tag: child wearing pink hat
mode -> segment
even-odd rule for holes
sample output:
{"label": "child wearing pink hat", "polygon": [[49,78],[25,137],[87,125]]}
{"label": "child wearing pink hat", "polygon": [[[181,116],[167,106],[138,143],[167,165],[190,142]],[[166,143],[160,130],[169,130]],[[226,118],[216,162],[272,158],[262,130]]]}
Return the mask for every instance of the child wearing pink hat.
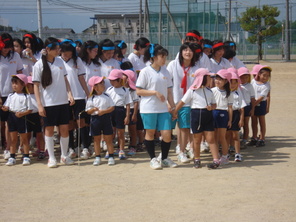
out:
{"label": "child wearing pink hat", "polygon": [[27,93],[26,84],[28,83],[27,76],[23,74],[17,74],[12,76],[11,80],[13,93],[9,94],[2,108],[3,111],[9,111],[8,121],[8,125],[9,133],[11,139],[10,152],[10,157],[5,165],[10,166],[15,165],[16,163],[15,155],[17,146],[18,138],[18,133],[20,136],[20,138],[23,143],[24,153],[23,166],[30,165],[29,150],[28,132],[27,125],[27,115],[31,113],[33,109],[31,99]]}
{"label": "child wearing pink hat", "polygon": [[195,79],[190,87],[177,105],[174,114],[175,119],[178,111],[184,104],[190,104],[191,110],[190,117],[190,124],[191,132],[193,133],[194,161],[193,168],[200,168],[202,167],[200,159],[200,146],[203,134],[204,133],[206,139],[210,147],[213,158],[213,163],[207,165],[209,169],[215,169],[220,166],[219,160],[219,156],[218,149],[217,145],[215,141],[214,130],[214,122],[212,110],[216,109],[216,102],[213,94],[211,90],[207,86],[211,83],[210,72],[207,70],[209,69],[202,68],[195,70]]}

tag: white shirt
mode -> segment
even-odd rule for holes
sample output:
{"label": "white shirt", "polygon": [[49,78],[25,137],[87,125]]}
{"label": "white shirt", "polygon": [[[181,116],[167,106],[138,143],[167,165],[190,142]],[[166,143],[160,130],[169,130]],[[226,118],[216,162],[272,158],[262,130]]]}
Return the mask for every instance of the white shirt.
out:
{"label": "white shirt", "polygon": [[105,88],[108,89],[111,85],[109,79],[107,78],[112,70],[115,69],[120,69],[120,65],[119,65],[118,61],[113,58],[110,59],[104,62],[100,59],[99,60],[100,64],[101,64],[100,68],[101,72],[101,76],[107,77],[104,79],[105,83]]}
{"label": "white shirt", "polygon": [[61,58],[65,66],[67,74],[67,78],[69,82],[71,88],[72,94],[75,100],[83,99],[87,98],[86,97],[85,93],[81,85],[79,80],[79,76],[84,75],[85,75],[86,71],[81,59],[78,56],[77,61],[77,67],[74,63],[74,61],[72,58],[68,61],[67,62],[65,61],[60,57],[58,58]]}
{"label": "white shirt", "polygon": [[189,89],[188,90],[185,94],[182,99],[182,103],[183,102],[186,104],[190,103],[191,110],[192,109],[204,109],[211,105],[216,104],[216,102],[212,91],[211,90],[211,89],[204,87],[206,88],[200,88],[195,90]]}
{"label": "white shirt", "polygon": [[132,102],[130,105],[130,109],[134,108],[134,104],[135,102],[139,102],[139,100],[140,100],[138,95],[137,94],[135,90],[129,90],[131,96]]}
{"label": "white shirt", "polygon": [[27,58],[22,58],[23,68],[22,73],[26,75],[27,76],[31,76],[32,74],[34,63],[34,62]]}
{"label": "white shirt", "polygon": [[44,107],[60,105],[64,104],[68,104],[68,97],[66,88],[65,77],[67,75],[65,67],[62,60],[59,58],[55,58],[53,63],[48,62],[48,64],[51,70],[52,80],[52,81],[51,85],[50,85],[45,88],[42,87],[41,81],[43,66],[42,60],[38,60],[35,64],[33,68],[33,72],[32,81],[34,82],[38,82],[40,83],[39,88],[40,93],[41,101]]}
{"label": "white shirt", "polygon": [[139,72],[140,71],[147,66],[146,65],[144,62],[144,59],[143,61],[144,56],[142,54],[140,57],[138,56],[134,53],[130,53],[128,57],[128,60],[132,63],[134,70]]}
{"label": "white shirt", "polygon": [[97,65],[92,62],[90,64],[86,64],[83,60],[82,62],[84,66],[86,75],[85,76],[85,80],[87,85],[88,85],[89,90],[90,92],[91,88],[88,84],[88,81],[91,77],[96,76],[102,76],[101,74],[101,70],[99,65]]}
{"label": "white shirt", "polygon": [[[205,53],[202,53],[199,59],[196,63],[196,65],[200,68],[207,68],[211,73],[212,71],[212,63],[209,58]],[[178,60],[179,62],[179,52],[176,56],[175,60]]]}
{"label": "white shirt", "polygon": [[270,83],[268,82],[267,82],[263,84],[259,84],[254,78],[251,82],[252,85],[254,89],[255,93],[255,98],[256,100],[260,98],[260,97],[264,97],[262,101],[266,101],[267,100],[267,96],[271,89]]}
{"label": "white shirt", "polygon": [[[11,75],[13,75],[17,74],[17,71],[21,71],[23,68],[23,64],[19,54],[15,52],[15,53],[10,52],[10,57],[2,57],[4,56],[0,55],[0,96],[2,97],[6,97],[11,93],[13,92],[12,88],[11,79]],[[11,55],[13,55],[12,57],[11,59]]]}
{"label": "white shirt", "polygon": [[241,90],[243,94],[244,99],[247,105],[250,105],[251,103],[251,99],[254,98],[255,98],[255,92],[253,87],[252,84],[248,83],[243,84],[239,85],[241,86]]}
{"label": "white shirt", "polygon": [[[100,110],[105,110],[113,106],[114,106],[113,100],[107,95],[108,94],[103,93],[100,95],[94,95],[89,98],[88,99],[86,104],[86,108],[85,110],[87,111],[93,108],[98,108]],[[98,111],[96,111],[91,114],[92,115],[98,115]]]}
{"label": "white shirt", "polygon": [[13,93],[9,94],[5,103],[4,106],[9,107],[9,110],[13,112],[24,112],[28,110],[33,110],[33,108],[31,100],[30,95],[22,93]]}
{"label": "white shirt", "polygon": [[36,94],[30,94],[32,104],[33,110],[32,108],[32,113],[37,113],[38,112],[38,108],[37,101],[35,95]]}
{"label": "white shirt", "polygon": [[231,64],[234,68],[238,69],[242,67],[245,67],[244,63],[239,59],[238,60],[237,56],[233,57],[233,58],[230,63],[231,63]]}
{"label": "white shirt", "polygon": [[113,101],[116,107],[117,106],[124,106],[128,104],[132,103],[132,99],[130,93],[128,89],[124,87],[114,88],[116,87],[110,86],[106,91],[106,92],[110,97]]}
{"label": "white shirt", "polygon": [[166,68],[162,67],[161,68],[158,72],[155,70],[150,66],[148,66],[141,70],[141,71],[137,80],[136,87],[148,90],[158,91],[160,93],[165,96],[165,101],[161,102],[155,95],[151,96],[141,96],[140,108],[140,112],[143,113],[161,113],[168,112],[167,102],[167,98],[168,88],[172,88],[172,80],[170,75]]}
{"label": "white shirt", "polygon": [[211,71],[215,73],[216,73],[220,70],[223,69],[227,69],[231,67],[232,67],[229,61],[226,59],[222,57],[220,63],[216,62],[212,57],[210,60],[212,63],[212,69]]}
{"label": "white shirt", "polygon": [[232,105],[233,103],[233,96],[232,92],[226,99],[226,91],[224,90],[220,90],[219,88],[215,87],[211,89],[214,95],[217,106],[216,109],[219,110],[228,110],[228,106]]}
{"label": "white shirt", "polygon": [[244,100],[242,92],[239,87],[237,90],[231,92],[231,93],[233,96],[233,106],[232,104],[233,110],[239,110],[245,107],[246,106],[246,102]]}

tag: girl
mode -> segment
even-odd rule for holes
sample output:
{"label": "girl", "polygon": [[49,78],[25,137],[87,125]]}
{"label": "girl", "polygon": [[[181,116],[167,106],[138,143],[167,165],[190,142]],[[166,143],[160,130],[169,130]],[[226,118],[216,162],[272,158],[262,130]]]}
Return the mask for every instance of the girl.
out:
{"label": "girl", "polygon": [[212,54],[212,48],[213,44],[211,40],[207,39],[203,39],[202,42],[203,53],[209,57],[210,58]]}
{"label": "girl", "polygon": [[[272,69],[268,66],[264,65],[255,65],[251,73],[257,76],[252,80],[252,84],[254,88],[255,94],[255,100],[256,100],[254,104],[255,109],[254,110],[254,116],[252,116],[252,127],[253,135],[248,145],[256,145],[256,147],[266,146],[265,145],[266,123],[265,118],[265,114],[269,113],[270,101],[270,91],[271,89],[269,81],[271,74]],[[260,130],[259,138],[257,141],[258,129],[258,122],[259,120]]]}
{"label": "girl", "polygon": [[23,44],[22,40],[15,38],[13,41],[14,51],[18,53],[20,56],[22,60],[23,66],[23,71],[22,69],[23,74],[28,75],[26,76],[31,76],[32,74],[32,68],[34,64],[34,62],[26,57],[23,56],[23,51],[25,46]]}
{"label": "girl", "polygon": [[[2,33],[0,37],[0,106],[5,103],[8,95],[13,92],[11,82],[11,75],[16,73],[18,74],[22,73],[23,67],[22,61],[19,54],[14,52],[13,44],[13,40],[9,33]],[[10,156],[9,148],[10,146],[10,142],[8,128],[7,129],[6,124],[8,117],[8,112],[4,111],[0,109],[1,125],[1,137],[2,147],[6,147],[5,148],[3,156],[6,161]]]}
{"label": "girl", "polygon": [[50,37],[44,42],[46,46],[45,51],[46,54],[42,55],[41,59],[37,61],[33,68],[33,76],[32,80],[34,83],[34,91],[37,101],[39,114],[43,119],[45,130],[45,144],[49,155],[48,168],[57,167],[57,162],[54,153],[54,126],[58,126],[60,135],[61,155],[60,163],[69,165],[74,163],[67,155],[69,139],[69,129],[68,125],[69,121],[69,107],[68,98],[70,102],[70,105],[74,105],[75,101],[72,95],[68,80],[67,80],[65,67],[62,60],[56,57],[60,54],[60,44],[57,39]]}
{"label": "girl", "polygon": [[89,94],[89,91],[85,81],[85,69],[81,59],[76,55],[76,44],[72,40],[66,39],[61,43],[61,55],[60,57],[62,60],[66,69],[67,75],[67,79],[70,85],[73,95],[75,102],[74,106],[70,106],[69,142],[69,154],[71,158],[77,155],[73,149],[74,147],[74,140],[73,131],[75,127],[74,120],[76,120],[78,126],[80,131],[82,145],[84,147],[81,154],[81,159],[88,159],[90,155],[88,149],[90,140],[88,135],[89,133],[85,123],[86,113],[82,111],[84,111],[86,103],[85,100]]}
{"label": "girl", "polygon": [[33,65],[38,61],[36,60],[40,59],[41,55],[40,51],[38,51],[38,44],[36,36],[32,33],[28,33],[23,36],[23,43],[25,47],[25,48],[22,53],[23,53],[23,57],[28,59],[29,60],[33,63]]}
{"label": "girl", "polygon": [[[125,125],[129,125],[130,115],[130,103],[132,103],[132,100],[129,92],[126,88],[122,86],[123,84],[122,80],[123,76],[123,71],[118,69],[115,69],[110,72],[110,74],[108,78],[109,79],[112,86],[107,89],[106,92],[110,97],[113,101],[115,105],[115,109],[112,113],[111,115],[114,134],[114,139],[117,130],[118,141],[120,150],[118,155],[121,160],[125,159],[126,157],[124,152],[125,140],[124,134],[125,130]],[[126,108],[123,107],[126,106]]]}
{"label": "girl", "polygon": [[[140,111],[146,132],[145,139],[145,145],[148,153],[151,159],[150,166],[153,169],[162,169],[162,165],[168,167],[177,167],[177,164],[168,158],[168,155],[171,143],[171,116],[168,109],[167,102],[169,103],[171,112],[176,108],[173,100],[172,87],[172,81],[169,73],[165,67],[164,67],[168,53],[169,52],[160,45],[151,44],[144,54],[144,61],[151,60],[151,65],[146,67],[140,72],[136,87],[137,94],[141,96]],[[159,130],[162,136],[161,147],[162,159],[158,160],[155,155],[154,135],[156,130]]]}
{"label": "girl", "polygon": [[251,76],[248,69],[246,67],[242,67],[238,69],[238,76],[239,74],[241,84],[240,85],[246,105],[244,108],[244,115],[243,134],[243,139],[241,144],[243,147],[246,146],[248,138],[249,138],[249,123],[250,117],[254,115],[255,93],[254,89],[251,83]]}
{"label": "girl", "polygon": [[117,60],[120,65],[124,62],[129,61],[127,60],[129,59],[125,58],[125,56],[127,49],[127,44],[122,40],[117,40],[113,43],[115,44],[115,49],[113,58]]}
{"label": "girl", "polygon": [[18,74],[13,76],[11,80],[12,84],[12,88],[14,92],[9,95],[2,109],[5,111],[9,111],[8,122],[9,132],[11,140],[10,151],[10,157],[5,165],[11,166],[16,164],[15,156],[18,139],[18,132],[24,147],[24,151],[23,166],[30,165],[29,150],[29,144],[27,126],[27,115],[31,113],[33,109],[31,99],[27,94],[26,85],[28,81],[26,75],[22,74]]}
{"label": "girl", "polygon": [[174,114],[176,116],[179,109],[186,104],[190,103],[191,109],[191,114],[190,112],[191,120],[191,130],[193,134],[194,160],[193,168],[200,168],[202,167],[200,159],[200,146],[202,139],[203,133],[210,146],[211,151],[213,158],[213,163],[209,164],[208,167],[210,169],[216,169],[219,165],[219,156],[217,144],[215,143],[214,128],[214,123],[212,111],[216,108],[216,103],[212,91],[207,87],[211,81],[210,75],[212,74],[207,69],[201,68],[195,71],[194,76],[196,77],[193,83],[188,90],[181,100],[177,105]]}
{"label": "girl", "polygon": [[90,78],[88,83],[91,88],[91,92],[90,97],[87,101],[86,108],[87,113],[91,116],[90,126],[92,127],[90,132],[94,139],[94,145],[96,157],[93,163],[94,166],[98,166],[101,162],[101,158],[100,154],[101,150],[100,144],[101,140],[101,133],[103,132],[105,142],[106,142],[109,155],[108,161],[108,165],[115,165],[114,156],[114,151],[112,139],[113,139],[113,132],[111,120],[111,113],[114,109],[114,104],[108,95],[104,93],[105,89],[104,82],[104,77],[94,76]]}
{"label": "girl", "polygon": [[[238,69],[242,67],[245,67],[244,63],[235,55],[234,56],[232,59],[231,64],[234,68]],[[235,42],[229,41],[225,41],[224,43],[225,47],[227,47],[234,51],[235,53],[236,51],[236,46]]]}
{"label": "girl", "polygon": [[233,96],[230,90],[230,83],[231,75],[226,69],[222,69],[217,72],[215,79],[215,83],[216,87],[212,88],[215,99],[217,105],[215,110],[213,112],[215,128],[216,144],[220,143],[222,147],[222,155],[220,159],[220,165],[229,164],[228,149],[228,145],[226,139],[226,130],[231,127],[232,119],[232,112]]}
{"label": "girl", "polygon": [[216,73],[221,69],[226,69],[231,67],[231,65],[229,61],[223,57],[225,51],[224,47],[224,43],[222,41],[216,40],[214,42],[213,40],[212,55],[211,59],[212,65],[212,72]]}
{"label": "girl", "polygon": [[79,39],[75,41],[76,47],[76,52],[78,56],[80,52],[83,44],[82,40]]}

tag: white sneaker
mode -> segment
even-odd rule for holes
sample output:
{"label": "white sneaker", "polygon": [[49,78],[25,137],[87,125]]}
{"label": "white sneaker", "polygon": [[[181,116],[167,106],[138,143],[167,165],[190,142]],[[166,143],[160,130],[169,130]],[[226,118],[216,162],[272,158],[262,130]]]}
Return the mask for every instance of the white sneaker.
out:
{"label": "white sneaker", "polygon": [[25,158],[24,156],[22,165],[25,166],[32,164],[30,162],[30,158],[26,157]]}
{"label": "white sneaker", "polygon": [[176,154],[179,154],[180,152],[180,144],[178,144],[175,149]]}
{"label": "white sneaker", "polygon": [[224,156],[221,156],[219,160],[220,161],[220,165],[225,165],[229,164],[229,157],[225,158]]}
{"label": "white sneaker", "polygon": [[236,153],[235,156],[235,161],[238,162],[242,162],[242,155],[238,153]]}
{"label": "white sneaker", "polygon": [[70,148],[69,147],[68,158],[69,156],[72,160],[72,158],[76,158],[77,155],[74,149]]}
{"label": "white sneaker", "polygon": [[178,166],[178,165],[169,158],[162,160],[162,166],[167,167],[169,167],[174,168]]}
{"label": "white sneaker", "polygon": [[10,151],[8,150],[4,150],[3,156],[4,160],[8,160],[10,157]]}
{"label": "white sneaker", "polygon": [[188,142],[185,149],[188,151],[191,149],[191,145],[190,142]]}
{"label": "white sneaker", "polygon": [[101,146],[104,151],[107,151],[107,146],[105,141],[101,141]]}
{"label": "white sneaker", "polygon": [[6,166],[11,166],[16,164],[16,162],[15,158],[9,158],[7,164],[6,162]]}
{"label": "white sneaker", "polygon": [[80,158],[84,160],[87,160],[90,156],[90,154],[87,148],[84,148],[82,152],[81,153]]}
{"label": "white sneaker", "polygon": [[101,158],[100,157],[96,157],[93,163],[93,166],[97,166],[101,164]]}
{"label": "white sneaker", "polygon": [[109,167],[111,165],[115,165],[115,161],[113,157],[109,157],[108,162]]}
{"label": "white sneaker", "polygon": [[50,168],[54,168],[57,167],[57,163],[56,159],[49,159],[48,162],[47,166]]}
{"label": "white sneaker", "polygon": [[189,151],[187,151],[187,156],[188,156],[190,160],[194,159],[194,155],[193,148],[192,149],[191,147]]}
{"label": "white sneaker", "polygon": [[154,158],[150,161],[150,167],[153,169],[157,170],[158,169],[162,169],[162,167],[160,163],[157,159],[156,157]]}
{"label": "white sneaker", "polygon": [[190,159],[187,158],[187,154],[186,156],[183,152],[180,152],[178,156],[178,161],[182,163],[190,163]]}
{"label": "white sneaker", "polygon": [[207,143],[206,142],[202,142],[200,145],[200,152],[209,152],[209,147]]}
{"label": "white sneaker", "polygon": [[64,165],[73,165],[74,163],[74,162],[69,156],[65,157],[62,157],[61,155],[60,163]]}

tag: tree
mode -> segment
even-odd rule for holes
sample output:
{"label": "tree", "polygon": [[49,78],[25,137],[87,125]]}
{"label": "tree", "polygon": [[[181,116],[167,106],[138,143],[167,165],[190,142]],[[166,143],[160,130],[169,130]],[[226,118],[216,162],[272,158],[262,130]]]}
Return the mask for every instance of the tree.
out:
{"label": "tree", "polygon": [[262,9],[255,6],[255,7],[248,8],[245,12],[242,13],[240,18],[239,19],[241,26],[242,29],[249,32],[254,35],[247,37],[249,41],[254,44],[256,43],[258,46],[258,60],[262,60],[262,43],[265,42],[266,38],[277,34],[281,32],[281,27],[277,25],[278,21],[274,18],[279,16],[280,12],[277,7],[267,6],[269,5],[263,5]]}

